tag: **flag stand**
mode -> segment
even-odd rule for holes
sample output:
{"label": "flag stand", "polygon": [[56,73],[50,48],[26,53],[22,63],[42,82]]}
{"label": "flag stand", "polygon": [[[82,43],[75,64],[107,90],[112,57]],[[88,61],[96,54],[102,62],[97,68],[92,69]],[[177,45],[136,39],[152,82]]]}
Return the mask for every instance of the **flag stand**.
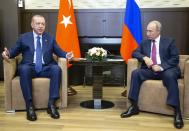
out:
{"label": "flag stand", "polygon": [[72,96],[77,94],[77,91],[70,86],[68,86],[68,96]]}
{"label": "flag stand", "polygon": [[126,90],[122,92],[121,95],[121,96],[126,97],[127,97],[127,90]]}

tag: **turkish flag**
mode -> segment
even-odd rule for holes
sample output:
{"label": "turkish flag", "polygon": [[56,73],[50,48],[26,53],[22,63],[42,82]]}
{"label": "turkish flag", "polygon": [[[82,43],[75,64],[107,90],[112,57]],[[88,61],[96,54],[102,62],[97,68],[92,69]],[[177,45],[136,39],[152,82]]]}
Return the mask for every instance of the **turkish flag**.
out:
{"label": "turkish flag", "polygon": [[61,49],[67,52],[73,51],[74,57],[78,58],[82,57],[80,55],[80,50],[78,36],[76,24],[73,7],[72,0],[60,0],[59,7],[58,20],[57,25],[56,36],[56,40]]}

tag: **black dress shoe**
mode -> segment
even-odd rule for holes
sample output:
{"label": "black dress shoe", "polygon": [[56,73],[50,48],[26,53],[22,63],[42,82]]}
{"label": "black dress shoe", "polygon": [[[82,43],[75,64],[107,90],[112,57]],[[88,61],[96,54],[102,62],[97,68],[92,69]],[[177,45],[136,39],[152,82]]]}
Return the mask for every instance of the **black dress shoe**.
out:
{"label": "black dress shoe", "polygon": [[174,118],[174,124],[175,128],[179,129],[183,128],[184,124],[181,113],[180,112],[176,112],[178,113],[175,113]]}
{"label": "black dress shoe", "polygon": [[138,106],[130,106],[128,110],[127,111],[122,113],[121,115],[121,119],[122,118],[130,117],[130,116],[139,114],[139,110]]}
{"label": "black dress shoe", "polygon": [[54,105],[50,105],[47,109],[47,113],[50,114],[51,117],[55,119],[59,119],[60,116],[58,111]]}
{"label": "black dress shoe", "polygon": [[37,119],[36,112],[35,114],[34,108],[35,107],[31,106],[27,108],[27,120],[32,121],[36,121]]}

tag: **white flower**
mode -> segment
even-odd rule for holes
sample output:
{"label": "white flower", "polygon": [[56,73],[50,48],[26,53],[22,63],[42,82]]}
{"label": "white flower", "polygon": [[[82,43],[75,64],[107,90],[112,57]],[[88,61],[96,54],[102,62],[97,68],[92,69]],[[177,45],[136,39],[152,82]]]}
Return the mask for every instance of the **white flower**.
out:
{"label": "white flower", "polygon": [[94,47],[90,49],[89,49],[87,53],[87,57],[90,59],[95,60],[101,60],[105,58],[106,56],[107,58],[107,51],[102,48],[98,47]]}
{"label": "white flower", "polygon": [[98,56],[100,56],[100,51],[97,51],[96,54]]}

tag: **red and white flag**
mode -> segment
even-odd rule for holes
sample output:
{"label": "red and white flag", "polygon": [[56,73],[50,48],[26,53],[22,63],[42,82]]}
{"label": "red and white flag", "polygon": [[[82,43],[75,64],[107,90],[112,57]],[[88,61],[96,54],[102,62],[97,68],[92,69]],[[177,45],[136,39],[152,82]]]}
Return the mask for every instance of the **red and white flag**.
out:
{"label": "red and white flag", "polygon": [[57,25],[56,36],[56,40],[61,49],[67,52],[73,51],[74,57],[78,58],[82,57],[80,55],[80,50],[78,36],[76,24],[74,13],[72,0],[60,0],[59,7],[58,20]]}

